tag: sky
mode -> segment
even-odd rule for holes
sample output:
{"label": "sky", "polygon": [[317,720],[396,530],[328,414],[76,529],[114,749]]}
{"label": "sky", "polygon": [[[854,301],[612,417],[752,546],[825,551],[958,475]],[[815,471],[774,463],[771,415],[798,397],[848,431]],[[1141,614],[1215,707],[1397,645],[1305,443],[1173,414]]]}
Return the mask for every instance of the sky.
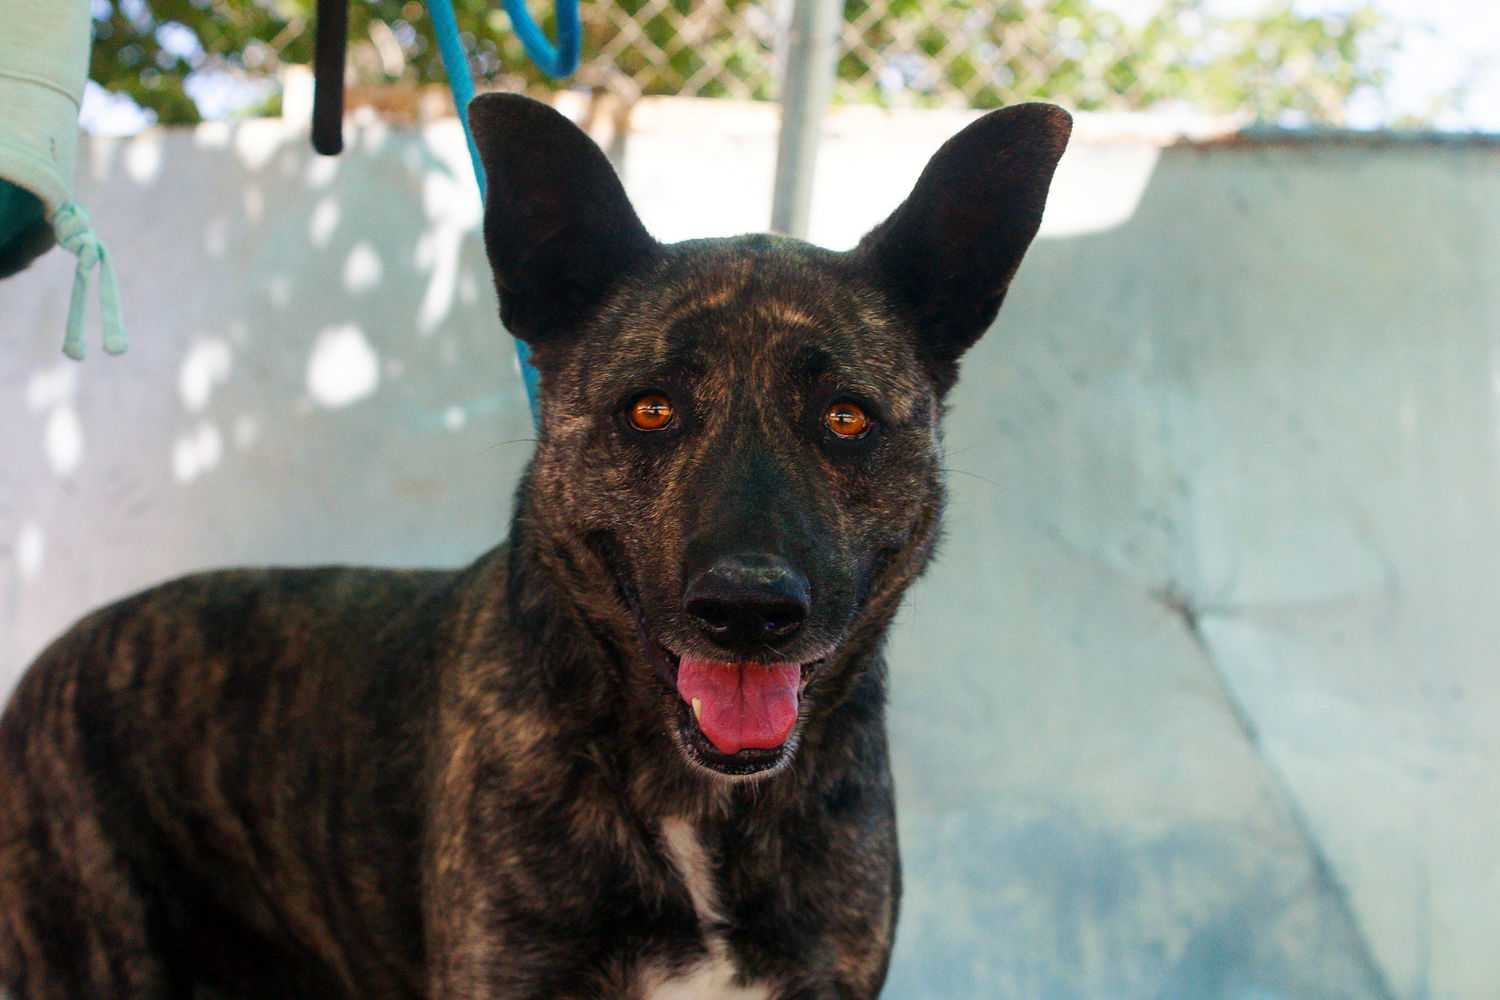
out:
{"label": "sky", "polygon": [[[1394,69],[1389,95],[1397,113],[1421,111],[1434,95],[1442,93],[1471,74],[1476,84],[1457,111],[1438,118],[1437,126],[1454,130],[1500,132],[1500,0],[1374,0],[1376,7],[1397,22],[1412,25],[1402,36],[1402,50]],[[1348,10],[1348,0],[1298,0],[1295,7],[1306,14]],[[1257,0],[1214,0],[1225,9],[1254,9],[1264,5]],[[1354,125],[1372,125],[1378,122],[1359,121],[1357,115]]]}
{"label": "sky", "polygon": [[[1387,97],[1390,110],[1371,106],[1350,108],[1352,126],[1370,128],[1388,124],[1388,117],[1425,112],[1434,98],[1470,78],[1477,84],[1458,110],[1439,116],[1434,124],[1447,130],[1500,132],[1500,0],[1370,0],[1374,7],[1403,29]],[[1252,16],[1276,4],[1276,0],[1207,0],[1206,9],[1210,14],[1226,16]],[[1304,15],[1343,13],[1360,6],[1361,0],[1292,0],[1293,8]],[[1144,16],[1160,5],[1161,0],[1097,0],[1125,15]]]}
{"label": "sky", "polygon": [[[1376,7],[1404,29],[1387,96],[1388,108],[1369,102],[1349,108],[1351,125],[1366,128],[1387,125],[1392,117],[1423,113],[1435,97],[1449,91],[1454,85],[1469,82],[1472,86],[1458,109],[1440,115],[1434,123],[1440,128],[1457,131],[1500,132],[1500,0],[1372,0]],[[130,134],[150,123],[127,99],[113,98],[91,83],[80,115],[85,129],[98,134]],[[230,108],[237,102],[235,85],[201,79],[190,91],[205,109]],[[1208,0],[1209,12],[1228,15],[1253,15],[1276,0]],[[1349,11],[1359,0],[1293,0],[1296,9],[1305,14]],[[1124,14],[1150,12],[1161,0],[1100,0]]]}

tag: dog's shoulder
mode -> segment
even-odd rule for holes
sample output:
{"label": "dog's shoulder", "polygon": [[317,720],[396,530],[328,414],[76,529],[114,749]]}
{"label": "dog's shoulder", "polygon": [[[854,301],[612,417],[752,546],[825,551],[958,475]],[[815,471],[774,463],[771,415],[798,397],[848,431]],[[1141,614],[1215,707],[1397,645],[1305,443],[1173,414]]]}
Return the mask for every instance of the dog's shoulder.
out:
{"label": "dog's shoulder", "polygon": [[441,570],[378,569],[332,565],[300,568],[249,568],[214,570],[182,576],[121,599],[85,617],[58,643],[64,647],[81,641],[106,643],[114,654],[120,642],[152,636],[160,642],[192,644],[207,654],[243,649],[248,638],[260,643],[277,634],[290,642],[342,629],[346,645],[388,631],[418,608],[444,598],[458,574]]}
{"label": "dog's shoulder", "polygon": [[437,571],[324,567],[214,570],[183,576],[123,598],[85,616],[44,650],[19,682],[7,714],[35,717],[66,708],[68,715],[92,703],[120,708],[129,704],[155,718],[175,718],[290,696],[294,688],[350,691],[405,664],[415,669],[435,658],[449,607],[455,605],[457,572]]}

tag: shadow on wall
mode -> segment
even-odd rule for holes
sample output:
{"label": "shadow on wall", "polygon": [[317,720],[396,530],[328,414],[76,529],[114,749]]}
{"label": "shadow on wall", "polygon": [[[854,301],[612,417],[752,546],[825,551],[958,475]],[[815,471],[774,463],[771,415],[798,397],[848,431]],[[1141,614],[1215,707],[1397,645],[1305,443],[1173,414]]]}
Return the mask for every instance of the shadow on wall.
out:
{"label": "shadow on wall", "polygon": [[[905,848],[915,869],[891,995],[1174,998],[1487,997],[1500,979],[1500,963],[1480,939],[1500,918],[1500,856],[1479,805],[1500,795],[1500,757],[1487,720],[1500,717],[1500,690],[1489,667],[1500,644],[1500,521],[1498,299],[1492,294],[1500,259],[1500,177],[1494,144],[1246,142],[1164,149],[1127,222],[1104,231],[1040,241],[1022,268],[997,328],[965,363],[947,432],[952,486],[947,545],[929,579],[914,593],[892,648]],[[1052,201],[1112,186],[1121,149],[1076,145]]]}
{"label": "shadow on wall", "polygon": [[[1500,644],[1496,357],[1500,192],[1492,149],[1407,146],[1148,147],[1083,141],[1064,160],[1048,221],[993,331],[967,360],[946,432],[952,485],[948,545],[907,606],[893,638],[896,734],[908,895],[888,997],[1233,1000],[1489,998],[1500,971],[1485,930],[1500,924],[1499,854],[1479,805],[1500,800],[1500,753],[1484,721],[1500,717],[1500,692],[1487,667]],[[93,142],[83,194],[118,257],[133,349],[75,367],[57,356],[71,271],[57,254],[0,287],[0,401],[8,429],[0,456],[0,690],[44,643],[90,606],[189,569],[244,563],[462,564],[500,539],[532,430],[474,229],[479,210],[460,133],[440,124],[420,134],[363,128],[339,161],[317,159],[275,122]],[[683,212],[713,213],[730,178],[771,160],[772,137],[631,137],[627,181],[649,226],[676,237]],[[823,159],[824,241],[845,244],[896,203],[950,122],[879,158],[870,128],[835,137]]]}
{"label": "shadow on wall", "polygon": [[0,288],[0,320],[11,348],[0,362],[10,427],[0,468],[0,546],[6,640],[0,647],[0,684],[84,607],[187,570],[228,563],[338,561],[406,564],[465,561],[504,532],[508,497],[533,437],[509,341],[500,329],[487,266],[473,233],[481,209],[458,130],[434,127],[428,135],[362,129],[352,154],[336,160],[312,157],[302,137],[271,121],[187,131],[157,131],[127,142],[93,141],[87,185],[116,252],[134,345],[123,359],[96,354],[80,367],[57,355],[70,273],[56,254]]}

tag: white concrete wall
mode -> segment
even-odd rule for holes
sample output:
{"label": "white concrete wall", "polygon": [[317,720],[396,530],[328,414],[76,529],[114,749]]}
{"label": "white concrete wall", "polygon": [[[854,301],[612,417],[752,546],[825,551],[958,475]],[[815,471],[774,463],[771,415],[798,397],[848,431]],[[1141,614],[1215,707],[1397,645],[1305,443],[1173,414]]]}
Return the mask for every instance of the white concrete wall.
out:
{"label": "white concrete wall", "polygon": [[[950,540],[895,629],[895,717],[908,895],[888,997],[1064,1000],[1492,1000],[1500,991],[1500,836],[1500,252],[1500,154],[1494,146],[1288,144],[1198,149],[1106,138],[1084,129],[1060,170],[1047,223],[993,331],[968,359],[949,423]],[[360,129],[340,161],[321,160],[274,122],[86,144],[81,193],[117,256],[134,344],[129,355],[72,365],[58,355],[71,270],[58,252],[0,289],[0,692],[44,643],[90,606],[190,568],[254,562],[462,563],[499,539],[531,431],[474,229],[479,213],[457,131]],[[760,228],[768,216],[774,121],[761,110],[730,117],[697,107],[643,107],[627,149],[626,180],[649,226],[666,239]],[[844,246],[895,205],[956,118],[854,111],[834,119],[820,177],[814,237]]]}

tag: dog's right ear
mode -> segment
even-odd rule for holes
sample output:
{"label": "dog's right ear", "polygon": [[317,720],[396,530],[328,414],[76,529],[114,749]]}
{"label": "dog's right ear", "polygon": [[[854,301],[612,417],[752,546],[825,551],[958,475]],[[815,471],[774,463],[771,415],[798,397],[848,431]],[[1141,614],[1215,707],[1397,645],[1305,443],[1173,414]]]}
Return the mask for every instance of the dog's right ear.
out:
{"label": "dog's right ear", "polygon": [[554,341],[587,322],[622,276],[654,257],[660,246],[642,226],[607,158],[587,134],[550,106],[516,94],[490,93],[478,97],[469,104],[469,120],[486,175],[484,240],[500,301],[500,316],[508,331],[535,347]]}
{"label": "dog's right ear", "polygon": [[943,392],[956,378],[959,358],[992,324],[1015,270],[1038,230],[1053,173],[1071,132],[1071,117],[1059,107],[1036,103],[1010,107],[981,117],[944,144],[927,165],[908,199],[883,223],[870,232],[852,253],[853,257],[915,322],[919,352]]}

